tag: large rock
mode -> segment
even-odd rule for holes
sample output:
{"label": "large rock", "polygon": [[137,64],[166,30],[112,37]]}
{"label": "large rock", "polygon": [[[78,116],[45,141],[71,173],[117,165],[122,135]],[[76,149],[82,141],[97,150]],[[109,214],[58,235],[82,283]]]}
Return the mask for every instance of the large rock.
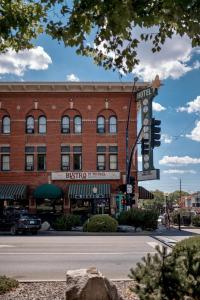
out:
{"label": "large rock", "polygon": [[75,270],[71,270],[67,272],[66,277],[67,288],[66,293],[66,300],[124,300],[120,295],[115,285],[105,277],[94,267],[94,268]]}
{"label": "large rock", "polygon": [[40,231],[46,231],[50,230],[50,224],[46,221],[45,221],[41,224],[41,228]]}

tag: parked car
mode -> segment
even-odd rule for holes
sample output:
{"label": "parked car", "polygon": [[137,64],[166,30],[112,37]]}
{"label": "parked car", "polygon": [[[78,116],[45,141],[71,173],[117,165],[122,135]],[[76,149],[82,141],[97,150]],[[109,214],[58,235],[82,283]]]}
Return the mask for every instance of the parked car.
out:
{"label": "parked car", "polygon": [[11,231],[9,232],[13,235],[20,233],[30,232],[35,235],[41,227],[41,219],[40,219],[35,215],[28,213],[26,210],[10,209],[11,208],[4,210],[3,215],[0,216],[0,231]]}

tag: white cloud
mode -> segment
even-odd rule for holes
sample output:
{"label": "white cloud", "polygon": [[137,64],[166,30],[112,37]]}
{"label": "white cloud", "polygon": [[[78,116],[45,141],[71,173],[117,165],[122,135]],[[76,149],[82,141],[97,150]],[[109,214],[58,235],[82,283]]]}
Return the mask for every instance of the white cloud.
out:
{"label": "white cloud", "polygon": [[196,122],[196,126],[191,132],[191,134],[186,134],[186,137],[192,139],[192,140],[200,142],[200,121],[198,121]]}
{"label": "white cloud", "polygon": [[173,180],[178,180],[180,178],[173,176],[170,178]]}
{"label": "white cloud", "polygon": [[164,170],[163,173],[166,174],[183,174],[187,173],[192,174],[196,174],[196,171],[192,170],[186,170],[174,169],[170,169],[168,170]]}
{"label": "white cloud", "polygon": [[156,102],[153,102],[152,105],[154,111],[160,112],[165,110],[167,109],[160,104]]}
{"label": "white cloud", "polygon": [[190,61],[195,50],[191,47],[191,43],[188,37],[185,36],[181,37],[177,35],[173,35],[172,39],[166,39],[166,41],[162,48],[160,52],[152,53],[151,49],[153,45],[149,42],[145,43],[145,42],[141,43],[138,48],[138,57],[140,60],[140,64],[134,68],[134,74],[136,74],[140,77],[145,81],[150,81],[155,78],[158,73],[161,79],[168,79],[166,78],[178,79],[179,78],[188,72],[193,70],[199,68],[199,62],[197,61],[192,65]]}
{"label": "white cloud", "polygon": [[72,73],[73,74],[69,74],[66,76],[66,80],[68,81],[75,82],[79,82],[80,80],[76,75]]}
{"label": "white cloud", "polygon": [[167,134],[162,134],[161,137],[161,141],[163,141],[163,143],[168,144],[170,144],[173,140],[173,138]]}
{"label": "white cloud", "polygon": [[159,162],[160,165],[181,165],[196,164],[200,164],[200,158],[193,158],[189,156],[180,157],[176,156],[164,156]]}
{"label": "white cloud", "polygon": [[49,64],[53,63],[52,62],[51,57],[44,51],[43,47],[39,46],[29,50],[23,50],[18,52],[12,51],[14,50],[9,49],[6,53],[0,54],[0,74],[14,74],[18,76],[23,76],[25,71],[30,70],[44,70],[48,68]]}
{"label": "white cloud", "polygon": [[176,110],[179,112],[184,112],[184,111],[188,113],[199,113],[200,111],[200,96],[196,96],[198,97],[192,101],[188,102],[187,102],[186,106],[187,105],[186,107],[180,107]]}

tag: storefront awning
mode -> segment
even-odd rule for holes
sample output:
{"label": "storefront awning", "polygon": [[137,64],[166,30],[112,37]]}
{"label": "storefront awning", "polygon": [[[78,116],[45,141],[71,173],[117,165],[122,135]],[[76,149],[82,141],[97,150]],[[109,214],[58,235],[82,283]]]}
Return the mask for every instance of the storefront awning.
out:
{"label": "storefront awning", "polygon": [[50,184],[46,183],[48,184],[43,184],[39,186],[35,189],[34,194],[35,199],[58,199],[62,198],[63,193],[61,188],[53,184]]}
{"label": "storefront awning", "polygon": [[72,199],[88,199],[101,198],[99,199],[106,198],[110,198],[110,192],[111,194],[110,188],[110,184],[70,184],[69,186],[68,193],[68,197]]}
{"label": "storefront awning", "polygon": [[139,189],[139,199],[145,199],[143,200],[150,199],[154,199],[154,195],[150,192],[144,188],[140,186],[138,187]]}
{"label": "storefront awning", "polygon": [[15,200],[26,199],[27,193],[27,186],[22,184],[0,184],[0,200]]}

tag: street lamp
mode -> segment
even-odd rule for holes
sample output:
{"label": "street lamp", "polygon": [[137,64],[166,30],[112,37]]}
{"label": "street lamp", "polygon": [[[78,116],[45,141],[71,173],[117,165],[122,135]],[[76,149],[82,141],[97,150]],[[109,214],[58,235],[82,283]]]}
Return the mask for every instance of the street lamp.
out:
{"label": "street lamp", "polygon": [[97,188],[95,185],[92,190],[94,195],[94,206],[93,213],[96,213],[96,200]]}
{"label": "street lamp", "polygon": [[166,228],[167,226],[169,230],[170,228],[170,217],[169,213],[168,200],[168,193],[165,193],[165,207],[166,221]]}

